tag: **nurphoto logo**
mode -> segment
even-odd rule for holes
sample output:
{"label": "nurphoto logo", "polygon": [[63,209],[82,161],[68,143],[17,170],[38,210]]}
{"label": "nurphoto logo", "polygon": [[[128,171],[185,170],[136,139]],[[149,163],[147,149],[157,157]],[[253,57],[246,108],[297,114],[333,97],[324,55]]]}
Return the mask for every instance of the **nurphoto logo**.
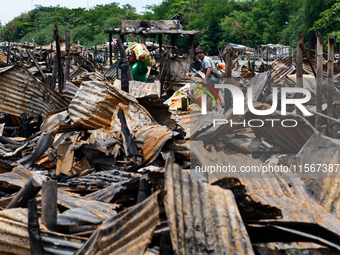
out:
{"label": "nurphoto logo", "polygon": [[[311,93],[307,89],[301,88],[296,88],[286,87],[281,89],[281,115],[287,115],[287,104],[293,104],[306,116],[312,116],[313,114],[308,111],[302,104],[308,102],[311,98]],[[237,87],[238,86],[227,84],[218,84],[214,87],[218,88],[227,89],[231,91],[233,102],[233,115],[245,115],[244,106],[244,96],[242,90]],[[248,87],[247,92],[247,99],[248,107],[249,111],[255,115],[262,116],[266,116],[272,114],[277,109],[278,101],[278,88],[273,86],[272,99],[272,105],[270,109],[262,110],[255,109],[252,98],[253,91],[253,87]],[[264,121],[260,119],[252,119],[248,121],[248,127],[261,127],[264,125]],[[294,127],[298,124],[296,120],[292,119],[285,119],[280,122],[283,127]],[[202,109],[201,113],[206,116],[207,112],[207,94],[202,94]],[[214,126],[229,123],[233,126],[232,120],[229,121],[225,119],[214,119]],[[287,98],[287,93],[302,93],[306,96],[303,98]],[[276,119],[268,119],[264,120],[272,123],[272,127],[274,127],[274,122],[280,120]],[[246,127],[246,122],[244,119],[243,122],[238,122],[233,124],[242,124]],[[293,125],[288,125],[287,122],[293,122]],[[257,125],[251,124],[255,122],[259,123]],[[219,97],[215,91],[213,92]]]}

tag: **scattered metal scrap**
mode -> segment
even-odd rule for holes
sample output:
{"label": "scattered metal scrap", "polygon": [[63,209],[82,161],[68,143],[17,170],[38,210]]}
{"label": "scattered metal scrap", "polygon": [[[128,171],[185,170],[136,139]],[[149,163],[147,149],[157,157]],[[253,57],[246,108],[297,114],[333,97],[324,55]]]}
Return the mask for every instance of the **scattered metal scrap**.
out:
{"label": "scattered metal scrap", "polygon": [[[299,61],[283,52],[284,46],[266,45],[281,50],[284,56],[269,62],[253,59],[240,60],[249,53],[256,55],[256,50],[232,44],[232,48],[241,54],[232,53],[231,69],[221,72],[233,76],[233,81],[244,92],[251,86],[253,105],[258,110],[270,109],[272,102],[272,88],[301,86],[296,77],[303,77],[303,84],[314,96],[307,108],[323,118],[322,128],[315,128],[315,117],[303,117],[292,107],[286,116],[281,115],[280,106],[269,116],[256,116],[257,121],[263,121],[267,118],[275,119],[279,123],[285,118],[297,121],[297,127],[284,128],[281,124],[272,127],[270,122],[260,127],[246,127],[241,124],[255,118],[245,102],[245,116],[233,115],[232,108],[224,109],[227,98],[225,91],[218,91],[223,100],[212,114],[204,116],[199,112],[170,111],[163,103],[165,98],[185,84],[202,82],[204,74],[189,67],[193,56],[194,36],[200,31],[184,31],[181,25],[188,20],[179,14],[168,21],[122,21],[119,29],[107,29],[106,33],[119,35],[138,34],[143,41],[147,35],[158,35],[159,43],[151,45],[156,62],[153,68],[159,69],[148,83],[129,81],[129,93],[122,90],[117,62],[118,54],[110,52],[110,60],[106,52],[103,65],[97,62],[96,53],[63,39],[57,39],[53,44],[40,47],[34,45],[14,44],[6,51],[9,55],[0,54],[0,249],[5,254],[201,254],[290,254],[294,253],[335,254],[340,253],[339,184],[337,171],[319,172],[267,172],[262,176],[255,172],[236,172],[211,171],[211,166],[257,169],[283,166],[297,169],[308,164],[339,165],[339,140],[340,135],[338,102],[323,102],[324,111],[333,106],[332,115],[315,109],[315,99],[318,95],[313,69],[317,69],[316,61]],[[190,47],[188,58],[174,57],[174,35],[189,35]],[[214,119],[233,121],[236,125],[213,126]],[[162,34],[168,35],[173,45],[162,45]],[[62,62],[68,66],[64,82]],[[49,187],[53,192],[46,191],[49,182],[54,182]],[[328,77],[340,77],[338,72]],[[339,93],[335,84],[333,92]],[[155,80],[157,73],[161,80]],[[298,96],[293,93],[290,98]]]}

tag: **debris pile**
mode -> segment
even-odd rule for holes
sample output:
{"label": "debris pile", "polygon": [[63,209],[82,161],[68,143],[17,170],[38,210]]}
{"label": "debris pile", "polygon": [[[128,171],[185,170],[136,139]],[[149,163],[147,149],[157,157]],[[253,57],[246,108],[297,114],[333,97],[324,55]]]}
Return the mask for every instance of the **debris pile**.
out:
{"label": "debris pile", "polygon": [[[319,109],[320,92],[318,82],[311,78],[302,58],[282,57],[268,63],[262,68],[247,70],[247,66],[224,65],[225,82],[231,81],[242,92],[252,89],[250,97],[244,104],[244,115],[235,114],[225,106],[229,99],[225,90],[218,90],[220,100],[214,100],[214,110],[205,116],[194,110],[192,100],[199,104],[204,73],[195,70],[187,76],[190,68],[177,59],[177,67],[174,62],[165,64],[170,58],[158,63],[161,68],[158,76],[171,75],[170,79],[147,83],[135,81],[128,81],[128,92],[123,90],[123,80],[118,80],[117,58],[113,64],[107,59],[101,64],[96,63],[96,58],[84,57],[82,48],[62,40],[57,41],[52,47],[33,47],[25,52],[22,45],[12,45],[7,54],[0,54],[0,164],[0,248],[3,254],[234,254],[338,254],[340,250],[340,225],[338,168],[339,164],[339,94],[336,88],[332,89],[335,103],[328,104],[325,97],[321,103],[324,108]],[[303,87],[310,91],[312,98],[306,107],[315,116],[305,116],[292,106],[287,111],[287,115],[282,115],[282,103],[267,116],[254,115],[254,110],[262,111],[271,109],[274,100],[273,91],[300,86],[299,75],[303,75]],[[108,30],[109,34],[115,32],[150,34],[155,33],[169,33],[169,23],[177,33],[183,33],[179,21],[135,23],[125,21],[120,31]],[[223,58],[235,64],[238,57],[228,46]],[[266,171],[263,175],[255,171],[238,171],[245,169],[281,169],[292,169],[296,171]],[[168,110],[174,92],[182,101],[176,108]],[[72,55],[71,70],[67,76],[66,65]],[[264,125],[247,125],[254,119]],[[213,125],[212,119],[218,120],[226,125]],[[290,93],[287,98],[296,98],[298,93]],[[292,121],[298,125],[285,124],[285,119]],[[65,72],[60,64],[65,57]],[[313,171],[319,166],[328,171]],[[332,107],[332,117],[328,111]]]}

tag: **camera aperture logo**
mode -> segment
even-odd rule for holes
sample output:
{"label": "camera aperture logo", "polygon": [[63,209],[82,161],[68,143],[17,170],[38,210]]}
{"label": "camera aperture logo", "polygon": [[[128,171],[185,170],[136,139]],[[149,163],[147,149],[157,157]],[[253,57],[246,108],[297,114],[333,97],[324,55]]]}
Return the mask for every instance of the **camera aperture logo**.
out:
{"label": "camera aperture logo", "polygon": [[[296,106],[305,116],[312,116],[313,114],[309,112],[303,104],[308,102],[311,98],[311,94],[308,90],[303,88],[290,87],[286,87],[281,89],[281,115],[286,117],[287,113],[287,105],[292,104]],[[292,119],[285,119],[280,121],[279,119],[249,119],[246,124],[246,120],[243,120],[243,122],[232,122],[232,120],[222,119],[214,119],[213,122],[214,126],[225,124],[236,125],[242,124],[245,128],[247,123],[249,127],[262,127],[265,121],[271,123],[272,127],[274,127],[274,123],[279,121],[283,127],[294,127],[298,124],[296,120]],[[248,87],[247,92],[247,99],[248,107],[249,111],[255,115],[260,116],[267,116],[272,114],[277,109],[278,103],[278,88],[273,86],[272,99],[272,105],[270,109],[262,110],[255,109],[252,98],[253,91],[253,87]],[[245,115],[244,106],[244,96],[242,91],[236,86],[228,84],[218,84],[214,87],[218,88],[227,89],[231,91],[233,102],[233,115]],[[202,115],[207,115],[207,94],[202,94]],[[306,96],[303,98],[287,98],[287,93],[302,93]],[[220,101],[221,102],[220,98],[217,92],[213,89],[213,93],[215,93]],[[210,97],[214,97],[209,93],[208,93]],[[293,125],[289,125],[288,123],[294,123]],[[257,125],[253,124],[257,122]]]}

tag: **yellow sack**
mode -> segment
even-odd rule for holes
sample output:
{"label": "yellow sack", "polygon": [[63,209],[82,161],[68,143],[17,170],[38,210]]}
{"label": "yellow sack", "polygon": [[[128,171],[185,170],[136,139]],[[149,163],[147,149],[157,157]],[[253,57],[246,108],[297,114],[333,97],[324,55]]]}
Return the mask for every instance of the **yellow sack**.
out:
{"label": "yellow sack", "polygon": [[189,108],[190,111],[201,111],[201,108],[198,104],[194,103],[190,105]]}
{"label": "yellow sack", "polygon": [[177,90],[171,98],[171,102],[169,108],[171,110],[177,110],[178,108],[182,108],[182,97],[185,97],[187,100],[187,105],[189,106],[190,103],[188,98],[186,94],[182,91]]}
{"label": "yellow sack", "polygon": [[144,54],[145,56],[145,61],[147,65],[148,66],[152,66],[152,60],[149,52],[146,46],[143,44],[138,43],[134,42],[125,50],[132,50],[134,51],[136,55],[136,58],[139,62],[139,56]]}

